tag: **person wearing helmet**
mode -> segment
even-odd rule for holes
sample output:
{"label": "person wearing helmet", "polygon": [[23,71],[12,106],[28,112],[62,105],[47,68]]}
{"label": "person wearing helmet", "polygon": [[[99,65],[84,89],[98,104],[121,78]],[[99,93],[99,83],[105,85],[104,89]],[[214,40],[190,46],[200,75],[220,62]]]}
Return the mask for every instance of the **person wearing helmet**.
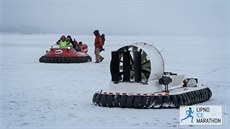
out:
{"label": "person wearing helmet", "polygon": [[95,55],[96,61],[95,63],[99,63],[103,61],[104,57],[103,57],[100,55],[101,49],[103,46],[103,40],[101,36],[100,35],[99,30],[96,30],[93,32],[95,36],[94,46],[95,44],[95,53],[94,51]]}
{"label": "person wearing helmet", "polygon": [[64,36],[66,35],[62,35],[60,39],[58,40],[56,44],[59,45],[60,48],[66,48],[70,46],[70,43],[68,42],[66,37]]}

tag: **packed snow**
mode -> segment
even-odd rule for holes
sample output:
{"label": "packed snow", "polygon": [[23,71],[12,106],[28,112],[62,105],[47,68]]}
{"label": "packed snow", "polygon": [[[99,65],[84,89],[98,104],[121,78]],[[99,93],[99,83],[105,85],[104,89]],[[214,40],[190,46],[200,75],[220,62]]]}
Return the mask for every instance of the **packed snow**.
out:
{"label": "packed snow", "polygon": [[[0,46],[1,50],[0,54],[1,58],[0,67],[1,71],[0,78],[0,129],[19,129],[23,128],[32,129],[67,129],[72,128],[76,129],[89,128],[101,128],[105,129],[114,128],[157,128],[173,128],[177,129],[198,128],[229,128],[229,97],[230,81],[228,75],[230,65],[228,61],[229,57],[228,40],[224,37],[162,37],[140,36],[106,36],[105,50],[101,53],[105,58],[103,62],[95,64],[94,49],[93,43],[94,39],[94,35],[86,36],[81,36],[71,35],[78,41],[89,44],[89,54],[94,61],[88,63],[70,64],[54,64],[40,63],[39,58],[44,55],[46,50],[58,40],[61,34],[27,34],[1,34]],[[110,74],[110,67],[111,51],[116,50],[121,47],[136,42],[146,42],[152,44],[159,49],[164,59],[166,71],[170,71],[180,74],[184,74],[188,77],[197,77],[200,83],[211,88],[213,94],[212,98],[208,101],[196,105],[221,105],[223,108],[223,124],[220,126],[187,126],[179,124],[179,109],[136,109],[99,107],[94,105],[92,101],[93,94],[100,90],[107,90],[111,79]]]}

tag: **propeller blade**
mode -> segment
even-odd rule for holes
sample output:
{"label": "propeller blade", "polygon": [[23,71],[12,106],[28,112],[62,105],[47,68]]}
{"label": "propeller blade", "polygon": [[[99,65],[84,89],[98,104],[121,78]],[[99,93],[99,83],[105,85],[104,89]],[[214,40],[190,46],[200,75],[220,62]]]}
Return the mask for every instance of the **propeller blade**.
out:
{"label": "propeller blade", "polygon": [[147,71],[142,69],[142,73],[145,75],[146,79],[148,79],[150,75],[150,71]]}
{"label": "propeller blade", "polygon": [[141,59],[143,59],[141,61],[142,63],[147,60],[147,54],[143,51],[141,55]]}
{"label": "propeller blade", "polygon": [[146,60],[148,61],[142,63],[141,65],[144,66],[146,65],[150,65],[150,60]]}

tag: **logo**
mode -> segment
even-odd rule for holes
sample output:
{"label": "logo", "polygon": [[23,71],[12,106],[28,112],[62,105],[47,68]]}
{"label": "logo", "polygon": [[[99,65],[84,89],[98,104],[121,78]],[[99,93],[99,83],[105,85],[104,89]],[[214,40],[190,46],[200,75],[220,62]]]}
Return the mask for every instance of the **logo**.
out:
{"label": "logo", "polygon": [[180,109],[180,124],[183,125],[221,125],[222,123],[222,106],[181,106]]}
{"label": "logo", "polygon": [[191,123],[193,123],[193,120],[194,118],[192,114],[194,113],[194,109],[193,111],[191,107],[190,106],[188,110],[186,110],[186,114],[187,116],[185,118],[181,119],[181,122],[189,118],[191,118]]}
{"label": "logo", "polygon": [[55,54],[60,54],[64,51],[60,50],[57,50],[56,49]]}

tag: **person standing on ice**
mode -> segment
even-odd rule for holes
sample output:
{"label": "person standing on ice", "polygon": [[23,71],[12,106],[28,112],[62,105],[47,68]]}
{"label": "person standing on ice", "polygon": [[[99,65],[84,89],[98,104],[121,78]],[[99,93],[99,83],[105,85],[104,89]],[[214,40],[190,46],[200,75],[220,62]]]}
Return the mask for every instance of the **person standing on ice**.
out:
{"label": "person standing on ice", "polygon": [[100,54],[101,50],[102,47],[103,49],[103,40],[99,32],[99,30],[96,30],[93,32],[95,36],[95,43],[94,41],[95,49],[95,54],[96,62],[94,63],[99,63],[103,61],[104,57],[103,58]]}
{"label": "person standing on ice", "polygon": [[58,40],[56,44],[59,45],[60,48],[66,48],[70,46],[70,43],[68,42],[66,37],[64,36],[66,35],[62,35],[60,39]]}

